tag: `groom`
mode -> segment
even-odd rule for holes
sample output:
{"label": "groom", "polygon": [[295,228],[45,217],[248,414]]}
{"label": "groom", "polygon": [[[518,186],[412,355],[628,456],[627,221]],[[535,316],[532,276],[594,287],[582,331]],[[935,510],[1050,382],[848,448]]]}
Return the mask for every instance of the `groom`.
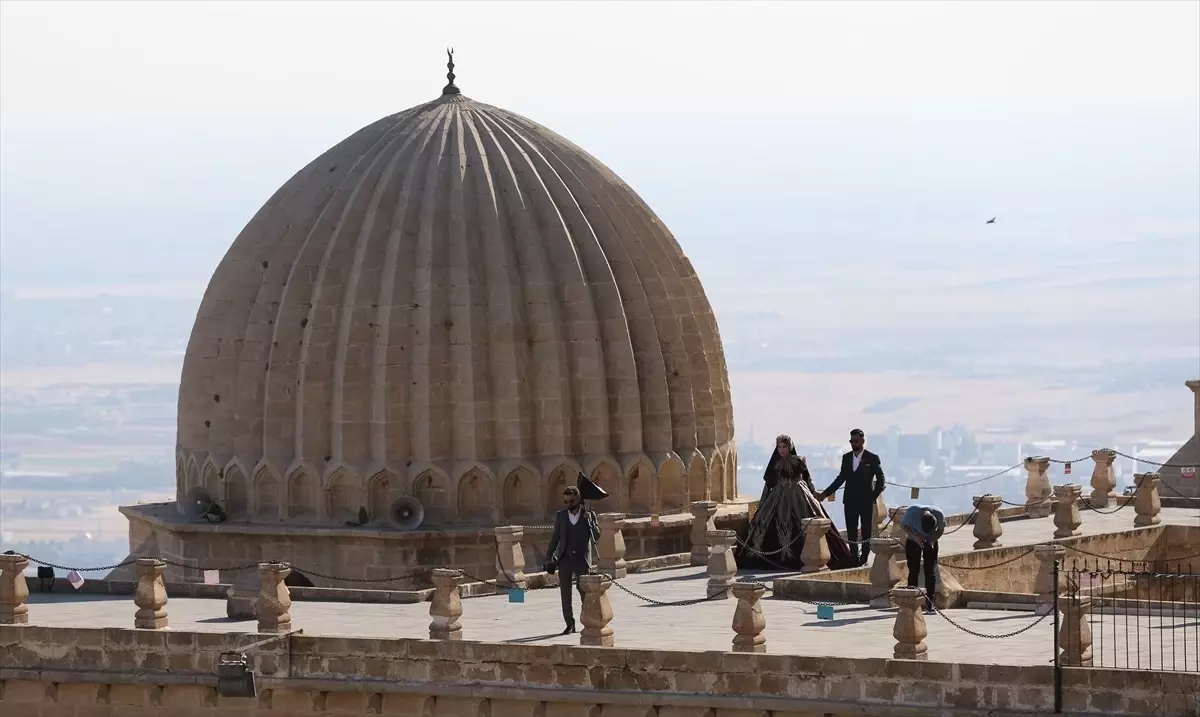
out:
{"label": "groom", "polygon": [[[843,500],[848,540],[851,544],[851,551],[860,565],[866,565],[870,553],[869,546],[874,520],[874,504],[886,485],[879,456],[865,449],[865,433],[859,429],[853,429],[850,433],[850,445],[852,450],[843,455],[839,474],[835,480],[819,497],[823,500],[833,494],[845,483],[846,488]],[[860,533],[861,525],[862,545],[857,545]]]}

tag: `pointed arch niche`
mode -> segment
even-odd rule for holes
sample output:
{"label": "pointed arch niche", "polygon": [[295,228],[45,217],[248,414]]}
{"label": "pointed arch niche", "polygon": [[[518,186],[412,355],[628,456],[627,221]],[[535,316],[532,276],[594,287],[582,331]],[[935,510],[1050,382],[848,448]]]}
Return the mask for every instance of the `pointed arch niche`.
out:
{"label": "pointed arch niche", "polygon": [[450,519],[449,510],[449,491],[447,478],[434,471],[428,470],[418,476],[413,484],[412,495],[420,501],[424,509],[425,517],[424,522],[429,524],[440,525],[447,523]]}
{"label": "pointed arch niche", "polygon": [[493,482],[490,476],[478,468],[473,468],[461,477],[458,483],[458,522],[487,524],[493,522]]}
{"label": "pointed arch niche", "polygon": [[510,472],[504,479],[502,502],[504,520],[538,519],[541,512],[538,505],[538,479],[536,474],[526,467],[518,467]]}

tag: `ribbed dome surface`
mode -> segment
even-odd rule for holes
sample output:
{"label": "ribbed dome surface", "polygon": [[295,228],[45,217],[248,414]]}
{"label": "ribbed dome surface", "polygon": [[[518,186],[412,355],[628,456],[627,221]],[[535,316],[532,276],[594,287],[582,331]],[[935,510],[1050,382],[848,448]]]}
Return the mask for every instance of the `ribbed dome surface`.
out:
{"label": "ribbed dome surface", "polygon": [[189,341],[180,388],[177,467],[180,496],[200,484],[219,498],[235,519],[342,523],[367,506],[373,520],[385,519],[391,499],[409,493],[425,502],[430,523],[488,523],[543,517],[560,503],[561,486],[583,468],[614,495],[601,510],[670,510],[692,500],[733,498],[735,463],[732,412],[726,364],[714,315],[695,271],[670,232],[639,197],[609,169],[572,143],[523,117],[451,93],[431,102],[378,121],[357,132],[306,166],[271,197],[234,241],[208,285]]}

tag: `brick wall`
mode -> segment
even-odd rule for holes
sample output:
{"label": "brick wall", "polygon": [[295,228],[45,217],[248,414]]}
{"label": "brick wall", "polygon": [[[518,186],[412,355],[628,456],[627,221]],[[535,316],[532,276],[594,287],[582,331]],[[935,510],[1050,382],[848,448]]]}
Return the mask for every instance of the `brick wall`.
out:
{"label": "brick wall", "polygon": [[[1051,713],[1053,674],[1049,666],[1023,667],[868,659],[858,660],[764,654],[662,651],[464,642],[295,636],[257,651],[253,660],[260,678],[258,699],[223,698],[215,693],[214,668],[218,652],[256,640],[256,636],[161,631],[0,626],[0,713],[79,716],[152,714],[169,705],[173,717],[315,713],[350,715],[380,714],[431,717],[542,715],[689,717],[920,716],[1042,715]],[[1200,674],[1066,669],[1064,703],[1068,714],[1147,715],[1192,715],[1200,689]]]}

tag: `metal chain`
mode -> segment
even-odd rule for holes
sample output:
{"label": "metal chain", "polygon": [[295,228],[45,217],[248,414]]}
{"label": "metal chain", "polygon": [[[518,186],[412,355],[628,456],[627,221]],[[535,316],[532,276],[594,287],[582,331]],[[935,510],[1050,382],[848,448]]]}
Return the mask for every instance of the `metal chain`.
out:
{"label": "metal chain", "polygon": [[964,632],[977,637],[989,639],[1004,639],[1014,637],[1022,634],[1030,630],[1041,623],[1053,613],[1051,612],[1045,613],[1033,622],[1021,628],[1011,632],[1002,634],[989,634],[976,631],[962,625],[952,619],[934,605],[933,609],[937,614],[953,626]]}
{"label": "metal chain", "polygon": [[1128,497],[1125,501],[1112,510],[1104,510],[1094,507],[1090,503],[1090,498],[1085,498],[1081,501],[1084,507],[1099,514],[1106,515],[1110,515],[1115,513],[1126,507],[1134,502],[1136,498],[1136,494],[1128,496]]}
{"label": "metal chain", "polygon": [[919,486],[893,482],[888,484],[894,486],[908,488],[915,488],[921,490],[931,490],[963,487],[984,482],[1006,474],[1015,469],[1023,467],[1024,461],[1003,470],[985,477],[957,484]]}
{"label": "metal chain", "polygon": [[998,563],[985,566],[968,566],[948,565],[939,558],[938,565],[955,570],[984,570],[1003,566],[1017,561],[1033,553],[1035,549],[1031,547],[1025,552],[1011,559]]}

